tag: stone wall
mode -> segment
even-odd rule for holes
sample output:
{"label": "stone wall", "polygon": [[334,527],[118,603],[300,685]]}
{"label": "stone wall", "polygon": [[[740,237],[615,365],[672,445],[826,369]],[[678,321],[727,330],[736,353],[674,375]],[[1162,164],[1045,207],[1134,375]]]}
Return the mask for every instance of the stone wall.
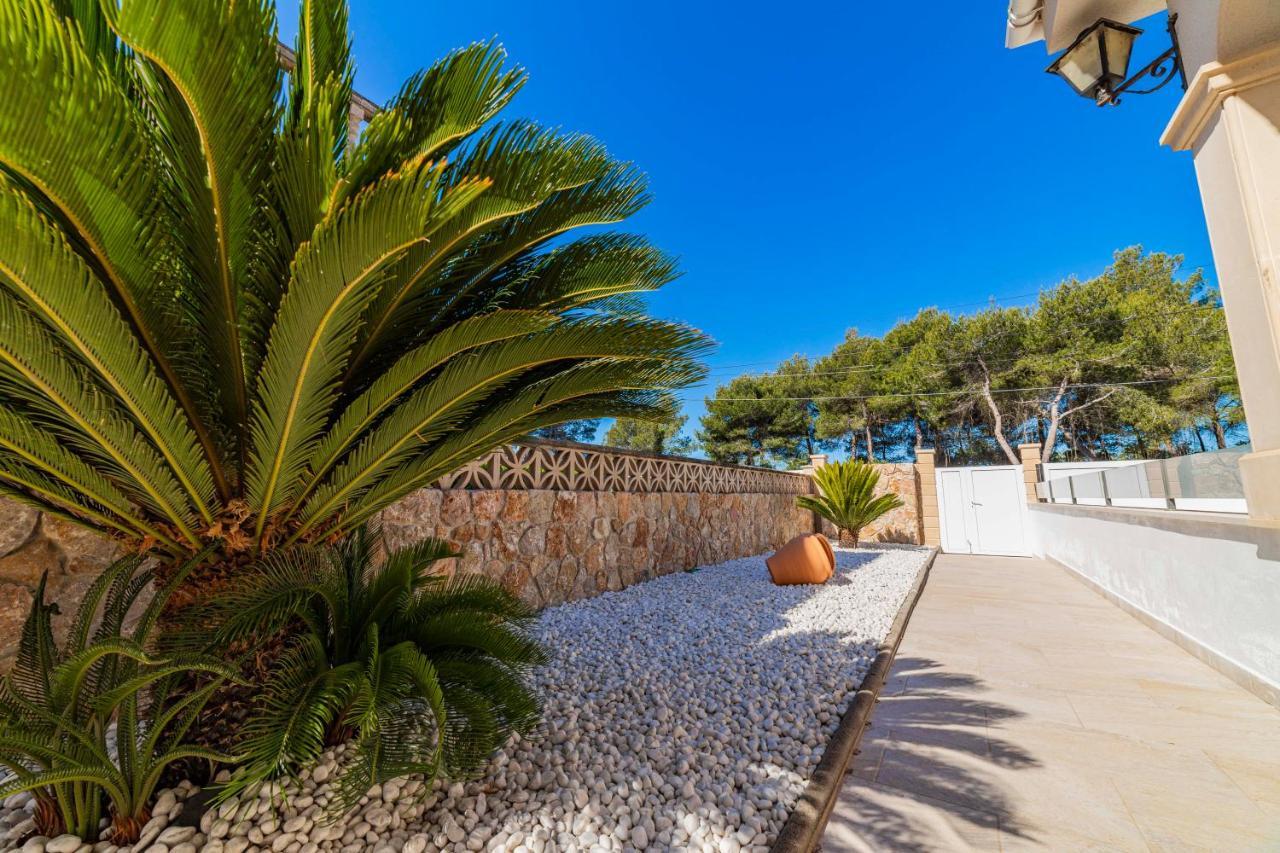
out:
{"label": "stone wall", "polygon": [[[915,464],[910,463],[877,463],[875,467],[881,472],[877,495],[892,491],[900,497],[904,505],[886,514],[863,530],[861,538],[865,542],[877,542],[923,544],[923,531],[921,525],[919,481]],[[835,527],[824,520],[820,520],[821,529],[828,537],[835,539]]]}
{"label": "stone wall", "polygon": [[[561,443],[531,442],[497,451],[385,510],[380,517],[391,548],[432,535],[449,541],[463,555],[444,566],[450,572],[482,573],[507,585],[536,607],[588,597],[669,573],[774,550],[795,535],[816,530],[813,514],[795,507],[795,496],[811,488],[808,476]],[[40,573],[49,570],[48,598],[59,603],[63,612],[54,627],[65,625],[92,578],[116,556],[117,546],[111,541],[11,501],[0,499],[0,671],[12,655]],[[898,493],[906,504],[872,525],[864,534],[867,541],[920,542],[921,534],[916,467],[910,464],[881,464],[881,487]]]}
{"label": "stone wall", "polygon": [[69,522],[40,512],[16,501],[0,498],[0,670],[7,669],[7,661],[16,650],[17,641],[42,572],[48,571],[49,577],[46,587],[46,599],[60,603],[62,615],[55,619],[55,626],[62,627],[74,613],[76,605],[97,574],[113,560],[119,551],[116,543]]}
{"label": "stone wall", "polygon": [[592,492],[582,491],[427,489],[410,496],[381,514],[388,545],[394,548],[432,535],[450,541],[463,556],[447,565],[448,571],[484,574],[506,585],[536,607],[589,597],[662,575],[775,549],[792,537],[814,530],[813,514],[796,508],[794,494],[707,494],[672,492]]}
{"label": "stone wall", "polygon": [[[722,465],[569,443],[531,441],[497,450],[384,511],[382,519],[391,547],[430,535],[447,539],[464,555],[446,567],[451,571],[480,572],[509,585],[533,605],[542,606],[598,594],[656,576],[774,549],[796,534],[814,530],[812,514],[795,508],[794,496],[810,489],[808,478],[785,472]],[[0,497],[0,671],[7,669],[42,570],[50,573],[46,599],[57,602],[63,612],[54,622],[56,632],[64,630],[86,588],[119,551],[113,541]]]}

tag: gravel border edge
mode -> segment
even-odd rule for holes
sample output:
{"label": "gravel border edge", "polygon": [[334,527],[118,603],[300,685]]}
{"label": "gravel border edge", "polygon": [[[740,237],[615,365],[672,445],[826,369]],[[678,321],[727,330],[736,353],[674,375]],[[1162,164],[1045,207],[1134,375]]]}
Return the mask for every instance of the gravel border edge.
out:
{"label": "gravel border edge", "polygon": [[826,748],[808,784],[771,848],[771,853],[808,853],[818,849],[822,834],[839,794],[847,771],[857,750],[883,686],[887,680],[910,618],[921,596],[939,549],[934,548],[921,568],[911,589],[899,609],[888,635],[880,645],[876,656],[850,706],[841,719]]}

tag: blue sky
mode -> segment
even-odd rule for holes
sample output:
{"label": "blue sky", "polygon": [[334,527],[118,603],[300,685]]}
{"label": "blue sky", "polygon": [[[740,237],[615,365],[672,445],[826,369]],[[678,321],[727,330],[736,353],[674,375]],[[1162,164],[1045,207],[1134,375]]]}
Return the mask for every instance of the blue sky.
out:
{"label": "blue sky", "polygon": [[[1041,43],[1010,51],[1003,47],[1004,2],[957,3],[949,16],[933,14],[933,4],[654,2],[389,2],[352,4],[358,90],[379,103],[393,94],[404,77],[455,47],[496,37],[530,73],[529,83],[506,113],[593,134],[648,172],[655,201],[626,226],[680,257],[685,275],[652,299],[653,313],[697,325],[720,343],[710,360],[713,383],[748,369],[763,370],[792,354],[822,355],[852,326],[877,335],[925,305],[971,311],[992,297],[1012,305],[1070,275],[1096,275],[1115,249],[1134,244],[1185,255],[1187,266],[1215,278],[1191,157],[1159,147],[1157,139],[1180,94],[1176,83],[1155,95],[1128,98],[1119,108],[1098,109],[1042,70],[1050,62]],[[1168,46],[1162,18],[1151,18],[1135,48],[1134,69]],[[290,43],[296,30],[296,1],[280,6],[282,35]],[[712,386],[685,393],[692,427]]]}

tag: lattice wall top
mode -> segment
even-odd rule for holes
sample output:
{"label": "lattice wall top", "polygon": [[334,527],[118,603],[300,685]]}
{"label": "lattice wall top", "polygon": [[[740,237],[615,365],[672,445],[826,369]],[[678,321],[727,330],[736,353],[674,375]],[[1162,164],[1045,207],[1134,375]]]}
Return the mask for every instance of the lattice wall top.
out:
{"label": "lattice wall top", "polygon": [[619,492],[676,492],[764,494],[809,494],[812,488],[810,476],[801,473],[719,464],[673,457],[664,457],[576,444],[533,441],[501,448],[441,479],[435,487],[445,489],[508,489]]}

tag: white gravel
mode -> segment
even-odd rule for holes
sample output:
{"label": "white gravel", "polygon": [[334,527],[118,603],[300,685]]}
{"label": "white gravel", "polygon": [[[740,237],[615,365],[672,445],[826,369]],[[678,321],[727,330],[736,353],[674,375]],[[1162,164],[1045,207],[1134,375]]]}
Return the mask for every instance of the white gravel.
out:
{"label": "white gravel", "polygon": [[[837,574],[822,587],[776,587],[769,580],[762,556],[735,560],[545,610],[534,628],[554,657],[535,677],[547,705],[541,731],[500,751],[485,777],[464,783],[435,782],[429,792],[414,778],[373,789],[354,813],[335,825],[324,824],[325,791],[344,750],[333,751],[279,809],[265,790],[257,799],[228,803],[205,815],[199,832],[166,835],[165,820],[156,821],[150,841],[134,849],[163,853],[370,851],[377,853],[483,850],[530,851],[681,849],[711,851],[766,850],[781,829],[928,554],[928,548],[881,546],[837,551]],[[19,848],[32,853],[55,849],[50,843]],[[9,818],[0,807],[0,842]]]}

